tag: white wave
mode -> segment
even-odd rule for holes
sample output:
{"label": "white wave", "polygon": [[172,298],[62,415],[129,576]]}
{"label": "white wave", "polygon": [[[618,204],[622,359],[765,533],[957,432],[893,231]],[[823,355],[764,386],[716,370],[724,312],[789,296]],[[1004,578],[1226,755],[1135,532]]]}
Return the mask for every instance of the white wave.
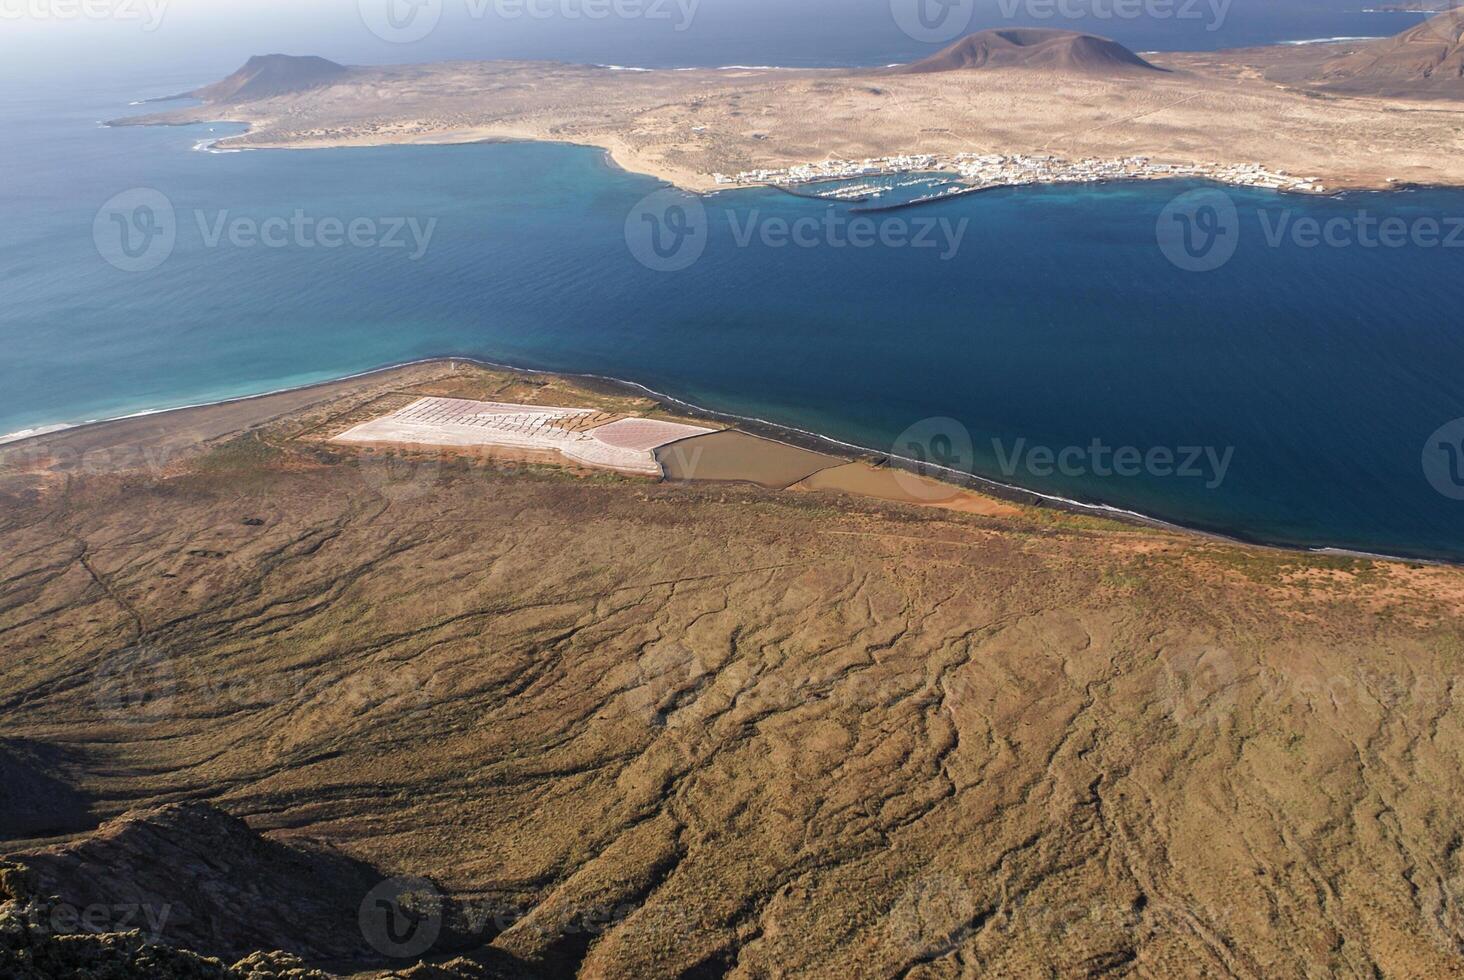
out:
{"label": "white wave", "polygon": [[192,147],[193,151],[220,154],[238,153],[243,151],[236,149],[220,148],[216,145],[224,138],[217,137],[201,140]]}
{"label": "white wave", "polygon": [[703,71],[792,71],[797,69],[784,66],[756,65],[728,65],[709,68],[703,67],[684,67],[672,69],[670,70],[682,72]]}
{"label": "white wave", "polygon": [[[0,435],[0,444],[4,444],[41,436],[74,428],[77,424],[54,424],[18,430],[7,434]],[[91,423],[78,423],[82,425]]]}
{"label": "white wave", "polygon": [[1304,46],[1322,44],[1381,40],[1384,38],[1377,36],[1337,36],[1332,37],[1287,41],[1281,43],[1288,46]]}
{"label": "white wave", "polygon": [[[1076,511],[1123,518],[1142,524],[1235,543],[1256,544],[1231,535],[1188,527],[1128,509],[1049,494],[1016,484],[1009,484],[964,471],[893,454],[883,450],[841,440],[825,434],[757,417],[718,411],[664,393],[634,381],[604,375],[535,369],[467,356],[437,356],[412,360],[330,379],[246,395],[169,408],[151,409],[113,418],[27,429],[0,438],[0,444],[63,430],[146,416],[243,402],[365,378],[408,367],[445,361],[454,361],[533,375],[547,375],[605,381],[638,389],[653,398],[707,416],[735,422],[752,422],[820,443],[854,451],[858,455],[882,456],[914,467],[919,474],[939,470],[947,475],[947,481],[961,487],[986,487],[993,490],[1027,495]],[[1325,555],[1340,555],[1420,564],[1449,564],[1437,561],[1327,547],[1288,548],[1284,546],[1259,545],[1283,550]]]}
{"label": "white wave", "polygon": [[1357,558],[1433,566],[1443,566],[1450,563],[1437,560],[1415,558],[1332,547],[1315,547],[1306,549],[1308,553],[1325,556]]}

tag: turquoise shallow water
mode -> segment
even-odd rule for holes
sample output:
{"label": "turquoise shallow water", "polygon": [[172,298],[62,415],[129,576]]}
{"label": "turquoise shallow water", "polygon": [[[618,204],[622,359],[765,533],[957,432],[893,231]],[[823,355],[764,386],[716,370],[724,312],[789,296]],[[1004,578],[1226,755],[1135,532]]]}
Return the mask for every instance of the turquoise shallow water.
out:
{"label": "turquoise shallow water", "polygon": [[[1000,481],[1269,542],[1464,560],[1464,504],[1436,490],[1422,461],[1436,429],[1464,415],[1464,323],[1458,313],[1460,247],[1308,247],[1289,233],[1273,248],[1265,231],[1285,219],[1441,221],[1464,212],[1464,193],[1438,190],[1314,199],[1235,190],[1237,250],[1227,265],[1205,274],[1181,271],[1156,243],[1156,222],[1173,197],[1200,185],[1140,184],[1003,190],[901,213],[911,234],[928,218],[940,248],[834,246],[825,204],[765,191],[739,191],[706,200],[705,254],[683,271],[657,272],[638,261],[625,236],[656,181],[612,169],[595,149],[530,144],[227,154],[192,152],[205,129],[97,129],[95,120],[124,111],[97,100],[6,107],[8,177],[0,188],[0,342],[7,353],[0,392],[0,432],[261,392],[438,354],[472,355],[526,366],[618,376],[709,407],[795,426],[884,451],[918,448]],[[313,221],[409,218],[434,232],[419,260],[411,249],[207,244],[216,222],[288,220],[299,210]],[[133,187],[160,190],[179,216],[176,247],[156,270],[132,274],[103,262],[92,237],[99,207]],[[1095,446],[1111,451],[1130,446],[1148,462],[1134,475],[1107,474]],[[813,247],[780,244],[780,223],[802,220]],[[1192,476],[1170,474],[1191,447],[1206,449]],[[1048,472],[1046,452],[1069,461],[1068,473]]]}

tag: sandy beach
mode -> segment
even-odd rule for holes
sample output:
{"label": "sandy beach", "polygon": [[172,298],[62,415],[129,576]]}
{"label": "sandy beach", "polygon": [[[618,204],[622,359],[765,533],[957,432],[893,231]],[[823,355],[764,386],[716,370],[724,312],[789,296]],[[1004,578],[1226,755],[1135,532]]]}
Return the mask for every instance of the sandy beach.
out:
{"label": "sandy beach", "polygon": [[[0,476],[16,484],[41,488],[73,475],[136,472],[166,473],[211,447],[265,427],[283,425],[293,439],[346,452],[450,458],[462,461],[546,465],[585,472],[607,470],[632,478],[663,478],[674,481],[746,483],[770,489],[822,490],[910,503],[949,506],[975,513],[1016,512],[1014,508],[962,487],[910,475],[856,478],[838,475],[855,464],[831,441],[744,419],[742,431],[730,428],[731,418],[652,395],[638,385],[615,380],[555,375],[480,364],[464,359],[442,359],[389,368],[346,379],[274,393],[73,426],[0,445]],[[463,398],[510,400],[502,412],[562,412],[555,404],[556,397],[591,423],[611,429],[638,418],[663,429],[647,441],[659,466],[650,467],[619,461],[600,452],[567,454],[553,443],[483,441],[460,425],[435,430],[392,422],[422,403]],[[901,492],[899,486],[939,487],[925,493]],[[816,483],[810,478],[827,473],[836,474]]]}
{"label": "sandy beach", "polygon": [[[431,396],[676,420],[656,399],[607,384],[436,362],[299,392],[45,436],[58,458],[73,444],[104,454],[66,472],[0,472],[0,548],[8,557],[0,626],[14,655],[0,679],[6,899],[29,883],[76,906],[125,902],[183,908],[163,939],[229,961],[279,948],[355,976],[405,975],[359,939],[362,896],[388,876],[427,878],[479,927],[454,914],[424,974],[467,980],[498,964],[497,976],[684,977],[711,961],[766,976],[897,976],[934,955],[962,956],[999,976],[1090,976],[1096,965],[1136,963],[1153,976],[1299,976],[1324,957],[1347,975],[1454,976],[1462,969],[1452,885],[1459,834],[1458,685],[1464,586],[1461,569],[1274,551],[1063,512],[969,497],[972,511],[887,499],[920,486],[858,461],[823,470],[814,487],[770,490],[744,481],[665,481],[549,464],[490,465],[469,455],[338,445],[333,435]],[[103,451],[159,439],[181,449],[152,468]],[[594,914],[592,944],[574,918]]]}
{"label": "sandy beach", "polygon": [[[620,379],[536,371],[465,358],[442,358],[397,366],[290,390],[71,426],[0,445],[0,491],[35,492],[60,484],[70,476],[136,472],[162,476],[177,470],[193,457],[266,428],[295,441],[377,461],[406,459],[406,463],[545,466],[586,475],[601,471],[636,480],[658,479],[650,470],[592,463],[551,448],[478,444],[449,437],[427,441],[409,433],[342,441],[339,436],[378,423],[428,397],[510,402],[520,406],[551,405],[591,410],[611,418],[640,417],[680,426],[721,431],[678,439],[653,450],[663,479],[670,482],[747,484],[765,489],[852,497],[1005,519],[1049,512],[1094,520],[1107,527],[1130,527],[1282,554],[1297,551],[1181,526],[1139,513],[1055,496],[918,463],[806,431],[695,406]],[[1325,554],[1421,566],[1448,563],[1327,548]]]}

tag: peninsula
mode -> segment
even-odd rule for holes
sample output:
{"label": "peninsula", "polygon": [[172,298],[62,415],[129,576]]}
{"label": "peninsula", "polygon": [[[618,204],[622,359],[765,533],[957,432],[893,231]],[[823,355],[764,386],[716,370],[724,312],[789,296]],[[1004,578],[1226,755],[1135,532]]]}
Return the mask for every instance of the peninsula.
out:
{"label": "peninsula", "polygon": [[[378,976],[444,980],[762,976],[1307,976],[1447,977],[1463,972],[1458,673],[1464,652],[1464,571],[1401,562],[1279,552],[965,493],[940,508],[890,499],[865,465],[762,445],[749,432],[719,431],[664,479],[583,465],[562,452],[578,432],[629,426],[658,438],[712,423],[603,384],[442,361],[255,399],[77,428],[0,449],[0,547],[9,558],[0,626],[13,657],[0,679],[6,731],[0,742],[0,974],[56,976],[302,980]],[[371,925],[407,889],[432,897],[430,932]],[[86,931],[47,928],[84,907]]]}

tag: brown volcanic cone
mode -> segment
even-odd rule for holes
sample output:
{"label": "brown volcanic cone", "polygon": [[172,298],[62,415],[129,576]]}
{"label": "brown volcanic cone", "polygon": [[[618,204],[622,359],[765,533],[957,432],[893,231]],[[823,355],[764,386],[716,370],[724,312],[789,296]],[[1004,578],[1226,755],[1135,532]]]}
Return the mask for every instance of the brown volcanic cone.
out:
{"label": "brown volcanic cone", "polygon": [[222,81],[189,93],[193,97],[211,103],[245,102],[292,94],[330,85],[343,80],[350,75],[350,69],[323,58],[311,56],[305,57],[273,54],[253,57],[242,68]]}
{"label": "brown volcanic cone", "polygon": [[[154,941],[232,962],[258,951],[283,951],[315,964],[387,965],[386,951],[372,945],[361,924],[363,902],[390,886],[385,873],[322,844],[298,838],[285,843],[261,836],[241,821],[208,804],[187,803],[128,813],[73,843],[12,855],[0,864],[0,901],[60,901],[70,908],[96,910],[80,931],[115,933],[142,930]],[[444,922],[435,945],[440,950],[458,950],[477,944]]]}
{"label": "brown volcanic cone", "polygon": [[1058,30],[1022,28],[984,31],[969,35],[931,57],[891,70],[897,74],[921,74],[989,68],[1030,68],[1090,75],[1131,75],[1137,72],[1157,72],[1162,71],[1117,42],[1093,35]]}
{"label": "brown volcanic cone", "polygon": [[1323,64],[1319,80],[1323,85],[1342,90],[1394,96],[1422,95],[1464,97],[1464,10],[1455,10],[1435,17],[1398,36],[1371,44]]}

